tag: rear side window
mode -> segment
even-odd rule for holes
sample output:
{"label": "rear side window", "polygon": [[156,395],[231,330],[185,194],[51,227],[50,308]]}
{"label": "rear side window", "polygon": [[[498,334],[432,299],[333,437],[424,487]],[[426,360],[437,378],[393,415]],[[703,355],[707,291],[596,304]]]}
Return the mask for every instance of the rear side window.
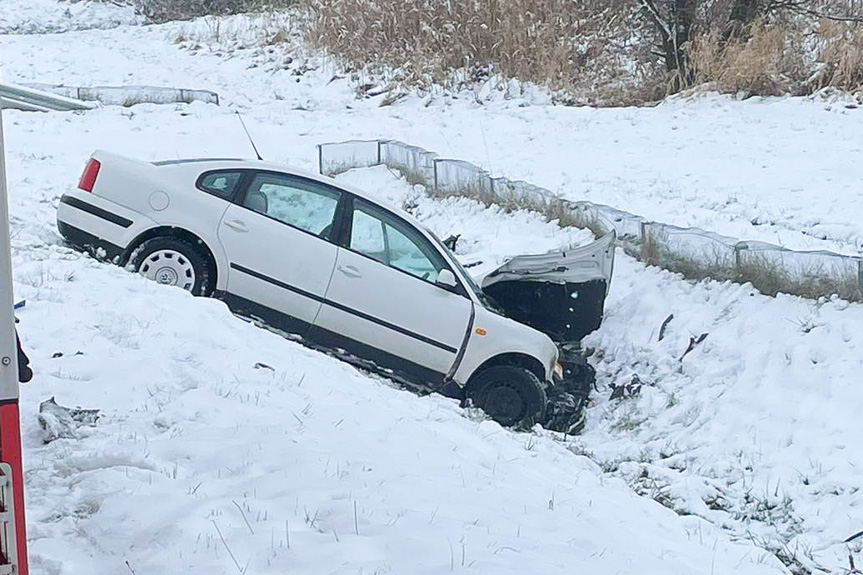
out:
{"label": "rear side window", "polygon": [[339,192],[329,187],[313,181],[289,175],[272,173],[260,173],[255,176],[248,190],[242,206],[327,240],[331,240],[336,212],[341,196]]}
{"label": "rear side window", "polygon": [[232,171],[221,171],[207,173],[200,177],[198,184],[198,188],[204,191],[225,199],[230,198],[234,192],[238,183],[242,176],[242,172]]}

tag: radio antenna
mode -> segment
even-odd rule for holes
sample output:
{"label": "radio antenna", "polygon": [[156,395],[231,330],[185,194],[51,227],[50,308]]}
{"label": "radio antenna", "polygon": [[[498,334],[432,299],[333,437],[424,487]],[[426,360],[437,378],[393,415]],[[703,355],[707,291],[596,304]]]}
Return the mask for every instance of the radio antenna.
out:
{"label": "radio antenna", "polygon": [[263,162],[263,159],[260,154],[243,120],[239,110],[236,110],[236,114],[246,134],[255,153],[258,160]]}

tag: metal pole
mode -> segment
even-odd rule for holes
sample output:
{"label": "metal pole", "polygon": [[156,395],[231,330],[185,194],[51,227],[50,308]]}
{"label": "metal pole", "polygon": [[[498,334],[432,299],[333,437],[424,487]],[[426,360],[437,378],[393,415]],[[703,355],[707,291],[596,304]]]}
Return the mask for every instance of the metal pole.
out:
{"label": "metal pole", "polygon": [[18,398],[18,384],[17,351],[14,327],[12,280],[10,236],[6,176],[5,149],[3,130],[2,111],[0,111],[0,402]]}
{"label": "metal pole", "polygon": [[27,548],[21,439],[20,435],[19,392],[16,339],[14,325],[12,268],[11,261],[11,245],[6,178],[5,146],[2,109],[0,109],[0,470],[2,474],[3,512],[0,516],[0,530],[4,535],[1,539],[4,564],[0,568],[11,569],[15,575],[29,575]]}

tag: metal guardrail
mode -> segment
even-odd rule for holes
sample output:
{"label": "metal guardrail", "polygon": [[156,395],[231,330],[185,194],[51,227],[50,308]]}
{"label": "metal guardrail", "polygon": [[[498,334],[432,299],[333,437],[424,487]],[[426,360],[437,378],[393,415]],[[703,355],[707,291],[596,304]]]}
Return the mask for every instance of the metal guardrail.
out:
{"label": "metal guardrail", "polygon": [[618,238],[624,237],[632,226],[621,226],[618,222],[618,211],[599,204],[571,201],[559,197],[550,191],[527,182],[492,176],[481,168],[465,161],[439,158],[437,154],[396,140],[353,140],[349,141],[318,144],[318,166],[320,174],[333,175],[352,168],[385,165],[403,172],[409,181],[422,183],[435,192],[461,195],[501,205],[515,204],[519,208],[541,211],[550,206],[556,206],[583,221],[600,237],[612,233]]}
{"label": "metal guardrail", "polygon": [[97,101],[104,105],[112,105],[129,106],[141,103],[149,103],[160,104],[200,102],[219,105],[220,101],[218,94],[208,90],[186,89],[145,86],[97,86],[81,87],[35,83],[31,83],[26,86],[46,93],[50,93],[86,102]]}
{"label": "metal guardrail", "polygon": [[87,110],[94,108],[96,104],[31,88],[9,84],[0,84],[0,108],[12,108],[27,111],[64,111]]}
{"label": "metal guardrail", "polygon": [[174,103],[191,103],[196,101],[219,105],[219,95],[213,91],[140,86],[102,86],[84,87],[44,84],[29,84],[25,86],[9,84],[0,84],[0,107],[17,109],[25,111],[71,111],[92,109],[100,105],[111,105],[130,106],[142,103],[167,104]]}
{"label": "metal guardrail", "polygon": [[[608,206],[591,202],[561,200],[571,215],[590,227],[590,222],[598,222],[603,231],[615,230],[619,245],[636,258],[695,280],[709,278],[724,281],[748,282],[764,294],[786,293],[811,298],[838,296],[850,301],[863,302],[863,257],[839,254],[827,251],[797,251],[762,242],[741,240],[694,228],[684,228],[647,220],[643,217]],[[461,160],[442,159],[432,152],[392,140],[357,140],[318,144],[319,171],[330,174],[356,167],[364,167],[382,164],[401,169],[409,175],[408,180],[421,180],[437,191],[463,193],[506,203],[508,196],[526,200],[522,204],[539,206],[556,197],[551,192],[528,183],[492,177],[482,168]]]}

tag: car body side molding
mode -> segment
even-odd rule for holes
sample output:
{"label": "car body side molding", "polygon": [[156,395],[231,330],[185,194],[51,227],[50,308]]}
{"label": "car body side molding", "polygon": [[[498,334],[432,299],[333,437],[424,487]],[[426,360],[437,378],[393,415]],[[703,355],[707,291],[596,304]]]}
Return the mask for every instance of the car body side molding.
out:
{"label": "car body side molding", "polygon": [[460,350],[449,345],[424,336],[397,325],[336,302],[305,291],[240,265],[232,262],[229,266],[235,270],[310,299],[351,314],[396,332],[456,355]]}
{"label": "car body side molding", "polygon": [[88,203],[75,197],[67,195],[62,195],[60,202],[76,208],[124,228],[128,228],[133,225],[133,221],[104,209]]}

